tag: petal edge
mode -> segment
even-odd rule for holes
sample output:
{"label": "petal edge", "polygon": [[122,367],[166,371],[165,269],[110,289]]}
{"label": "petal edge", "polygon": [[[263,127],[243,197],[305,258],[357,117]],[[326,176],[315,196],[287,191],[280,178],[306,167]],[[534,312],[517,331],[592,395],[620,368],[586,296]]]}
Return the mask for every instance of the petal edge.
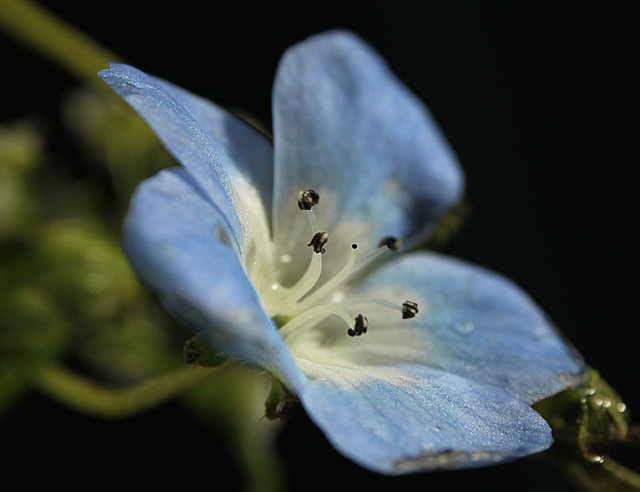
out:
{"label": "petal edge", "polygon": [[393,475],[423,471],[479,467],[509,461],[547,449],[552,444],[551,430],[545,421],[527,405],[496,388],[473,382],[439,371],[419,366],[406,366],[375,368],[349,368],[334,366],[320,366],[297,358],[297,363],[311,381],[301,398],[307,412],[335,447],[348,458],[373,471]]}

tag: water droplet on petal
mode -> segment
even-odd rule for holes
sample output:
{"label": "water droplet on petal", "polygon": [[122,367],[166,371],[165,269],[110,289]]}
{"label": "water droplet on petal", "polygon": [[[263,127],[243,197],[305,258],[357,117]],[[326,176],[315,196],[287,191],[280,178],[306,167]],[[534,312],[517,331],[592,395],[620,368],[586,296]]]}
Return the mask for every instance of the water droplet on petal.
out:
{"label": "water droplet on petal", "polygon": [[618,412],[622,413],[626,411],[626,404],[621,402],[619,404],[618,402],[616,409],[617,407]]}
{"label": "water droplet on petal", "polygon": [[597,464],[602,464],[604,461],[604,456],[599,455],[595,455],[590,458],[590,460],[591,462]]}
{"label": "water droplet on petal", "polygon": [[471,322],[467,322],[465,323],[459,323],[455,325],[455,329],[459,333],[463,335],[467,335],[471,333],[475,328],[474,324]]}

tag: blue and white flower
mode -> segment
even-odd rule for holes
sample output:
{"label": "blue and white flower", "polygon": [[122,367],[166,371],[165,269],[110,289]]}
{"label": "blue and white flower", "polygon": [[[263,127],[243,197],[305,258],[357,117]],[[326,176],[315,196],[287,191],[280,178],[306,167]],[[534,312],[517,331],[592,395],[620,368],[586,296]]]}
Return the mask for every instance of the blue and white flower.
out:
{"label": "blue and white flower", "polygon": [[142,183],[135,192],[124,229],[124,249],[139,278],[156,292],[163,304],[228,356],[265,369],[299,399],[308,414],[341,453],[365,467],[385,474],[481,466],[509,460],[545,450],[552,442],[550,427],[529,405],[580,382],[584,369],[581,358],[565,342],[531,299],[511,282],[492,272],[437,253],[394,251],[400,245],[406,251],[428,236],[443,213],[462,198],[464,179],[455,157],[426,108],[397,79],[371,47],[349,32],[335,31],[314,36],[288,50],[280,61],[273,91],[273,144],[255,129],[209,101],[127,65],[114,64],[99,75],[145,119],[181,167],[165,170]]}

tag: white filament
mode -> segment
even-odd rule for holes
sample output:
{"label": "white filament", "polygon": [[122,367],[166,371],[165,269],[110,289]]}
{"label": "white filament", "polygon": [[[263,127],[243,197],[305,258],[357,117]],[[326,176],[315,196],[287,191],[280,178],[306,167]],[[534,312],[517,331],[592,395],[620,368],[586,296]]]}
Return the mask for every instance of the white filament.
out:
{"label": "white filament", "polygon": [[[357,272],[369,265],[380,256],[389,250],[388,246],[382,246],[366,255],[356,266],[357,254],[357,245],[354,244],[345,265],[331,278],[314,290],[322,274],[323,264],[322,254],[313,252],[306,270],[296,283],[287,289],[278,284],[274,284],[265,301],[272,316],[279,316],[289,320],[279,330],[284,339],[295,331],[315,320],[312,327],[328,315],[334,315],[340,317],[352,329],[355,320],[340,306],[368,303],[376,304],[396,310],[402,311],[402,307],[387,300],[367,297],[350,298],[333,304],[322,305],[318,304]],[[316,234],[318,230],[314,209],[306,210],[309,226],[312,234]]]}
{"label": "white filament", "polygon": [[339,305],[343,305],[348,303],[349,305],[364,304],[375,304],[402,312],[403,310],[402,306],[396,303],[383,299],[371,297],[350,297],[336,304]]}
{"label": "white filament", "polygon": [[314,234],[318,231],[318,229],[316,225],[315,214],[313,210],[314,209],[311,209],[307,211],[307,215],[309,224],[310,225],[311,233]]}
{"label": "white filament", "polygon": [[314,292],[300,302],[299,302],[294,314],[302,312],[315,303],[327,295],[350,276],[357,257],[356,248],[352,248],[350,255],[345,265],[334,277],[329,280]]}
{"label": "white filament", "polygon": [[322,270],[322,254],[313,253],[312,257],[307,269],[300,279],[292,286],[286,290],[287,294],[283,304],[288,305],[292,302],[298,301],[314,287],[320,277]]}
{"label": "white filament", "polygon": [[303,312],[292,319],[280,329],[280,333],[283,338],[285,338],[308,322],[316,318],[320,318],[322,319],[332,314],[338,316],[346,323],[349,328],[352,328],[354,321],[345,310],[334,305],[320,305],[311,308]]}

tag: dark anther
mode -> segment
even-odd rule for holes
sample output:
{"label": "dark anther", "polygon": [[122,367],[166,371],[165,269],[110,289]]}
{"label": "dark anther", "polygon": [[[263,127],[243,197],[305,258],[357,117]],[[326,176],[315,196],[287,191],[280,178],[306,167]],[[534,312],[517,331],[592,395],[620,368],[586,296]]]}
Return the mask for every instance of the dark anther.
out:
{"label": "dark anther", "polygon": [[329,236],[327,232],[317,232],[313,237],[310,243],[306,246],[312,246],[315,253],[319,253],[323,254],[326,253],[326,249],[324,247],[328,241]]}
{"label": "dark anther", "polygon": [[414,318],[419,311],[417,303],[408,300],[402,304],[402,318],[407,319]]}
{"label": "dark anther", "polygon": [[397,251],[401,249],[402,245],[401,241],[398,239],[392,236],[388,236],[381,238],[381,239],[379,243],[379,247],[387,246],[390,250]]}
{"label": "dark anther", "polygon": [[351,246],[353,250],[356,250],[358,247],[359,246],[355,243],[354,242]]}
{"label": "dark anther", "polygon": [[314,206],[318,204],[320,198],[318,193],[310,189],[311,190],[306,190],[298,192],[298,205],[301,210],[310,210]]}
{"label": "dark anther", "polygon": [[367,332],[368,324],[368,319],[360,313],[355,319],[355,325],[353,329],[348,329],[347,334],[351,337],[360,336]]}

